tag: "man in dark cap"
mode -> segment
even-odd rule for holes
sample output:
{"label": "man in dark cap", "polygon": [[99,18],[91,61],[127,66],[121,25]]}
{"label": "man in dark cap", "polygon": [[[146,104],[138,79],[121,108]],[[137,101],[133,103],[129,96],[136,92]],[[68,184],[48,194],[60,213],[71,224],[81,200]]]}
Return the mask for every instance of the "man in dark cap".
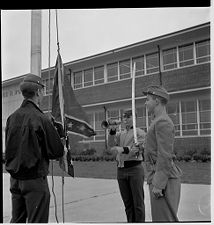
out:
{"label": "man in dark cap", "polygon": [[145,137],[145,133],[141,128],[136,128],[137,133],[138,145],[136,145],[134,141],[133,130],[133,123],[132,110],[125,110],[123,114],[123,121],[122,121],[125,125],[126,129],[120,132],[116,132],[116,126],[111,126],[108,139],[108,144],[112,151],[116,151],[117,155],[116,158],[118,166],[117,173],[117,178],[121,195],[123,201],[125,206],[125,210],[128,222],[145,222],[145,216],[144,193],[144,171],[142,163],[143,159],[142,153],[144,145]]}
{"label": "man in dark cap", "polygon": [[147,133],[145,149],[144,154],[147,172],[148,172],[147,181],[149,185],[152,219],[153,222],[173,222],[178,221],[177,215],[180,198],[180,190],[181,186],[180,181],[181,172],[180,168],[176,166],[174,162],[175,156],[173,147],[174,143],[174,138],[175,132],[173,123],[166,111],[166,105],[169,99],[169,95],[165,88],[161,86],[150,86],[147,90],[142,92],[147,96],[145,104],[147,108],[148,112],[153,118]]}
{"label": "man in dark cap", "polygon": [[11,174],[10,183],[10,189],[12,196],[12,223],[47,223],[49,215],[50,194],[47,179],[50,159],[56,159],[63,156],[64,148],[59,135],[48,117],[43,113],[39,107],[42,100],[44,86],[40,77],[33,74],[28,74],[24,79],[20,86],[20,89],[24,98],[24,100],[18,109],[8,117],[6,125],[5,144],[5,168]]}

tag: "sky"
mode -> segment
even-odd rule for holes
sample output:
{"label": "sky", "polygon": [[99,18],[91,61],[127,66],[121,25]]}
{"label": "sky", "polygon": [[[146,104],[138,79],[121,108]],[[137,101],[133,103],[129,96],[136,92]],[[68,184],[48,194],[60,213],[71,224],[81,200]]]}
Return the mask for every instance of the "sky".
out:
{"label": "sky", "polygon": [[[59,44],[61,56],[64,63],[107,51],[145,40],[207,22],[211,21],[211,7],[189,7],[185,8],[179,7],[173,8],[126,8],[92,9],[57,9],[58,29]],[[31,41],[31,10],[1,10],[1,47],[2,81],[29,73],[30,69]],[[42,66],[41,70],[48,68],[49,42],[49,10],[42,10],[42,44],[41,48]],[[50,42],[50,66],[54,66],[57,55],[57,40],[56,17],[56,10],[50,9],[50,31],[51,35]]]}

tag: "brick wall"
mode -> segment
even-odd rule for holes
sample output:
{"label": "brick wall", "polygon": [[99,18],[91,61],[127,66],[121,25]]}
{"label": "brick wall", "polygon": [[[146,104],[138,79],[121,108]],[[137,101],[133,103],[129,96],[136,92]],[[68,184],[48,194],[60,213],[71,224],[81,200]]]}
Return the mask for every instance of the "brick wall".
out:
{"label": "brick wall", "polygon": [[[167,72],[162,72],[162,80],[164,85],[168,91],[176,91],[195,88],[204,87],[210,86],[210,64],[200,64],[202,65],[193,66]],[[86,88],[83,89],[75,90],[75,94],[79,103],[82,105],[87,104],[91,104],[103,102],[108,101],[114,101],[120,99],[131,98],[131,87],[132,83],[131,79],[110,83],[103,85]],[[149,75],[140,77],[136,77],[136,97],[142,96],[142,90],[151,85],[158,84],[160,83],[159,79],[159,73]]]}

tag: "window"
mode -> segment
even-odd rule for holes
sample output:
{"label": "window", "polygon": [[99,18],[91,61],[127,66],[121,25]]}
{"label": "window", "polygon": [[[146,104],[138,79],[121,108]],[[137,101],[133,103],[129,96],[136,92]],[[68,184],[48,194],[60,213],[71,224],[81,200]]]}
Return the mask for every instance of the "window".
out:
{"label": "window", "polygon": [[137,116],[136,119],[136,126],[142,129],[146,132],[147,131],[146,122],[146,107],[140,107],[142,108],[137,108],[136,111]]}
{"label": "window", "polygon": [[101,67],[95,67],[94,70],[94,80],[95,84],[105,83],[104,82],[104,66],[99,66]]}
{"label": "window", "polygon": [[74,89],[81,88],[83,86],[82,81],[82,71],[78,71],[80,72],[74,72]]}
{"label": "window", "polygon": [[125,79],[130,77],[130,60],[123,60],[125,61],[120,61],[119,64],[119,69],[120,79]]}
{"label": "window", "polygon": [[179,112],[179,103],[177,102],[171,102],[173,103],[168,103],[167,106],[167,112],[169,116],[172,120],[174,124],[175,130],[175,136],[180,136],[180,127]]}
{"label": "window", "polygon": [[203,100],[199,100],[199,107],[200,123],[200,133],[201,135],[206,134],[211,134],[211,105],[210,105],[211,103],[209,99],[205,99]]}
{"label": "window", "polygon": [[54,82],[54,78],[49,78],[51,79],[47,79],[43,80],[44,85],[45,85],[44,89],[45,95],[51,94],[53,89]]}
{"label": "window", "polygon": [[145,74],[144,67],[144,56],[140,56],[142,57],[133,58],[133,66],[135,62],[136,64],[136,71],[135,76],[140,76]]}
{"label": "window", "polygon": [[197,121],[197,105],[196,100],[191,100],[193,101],[185,101],[181,102],[182,121],[182,133],[184,136],[187,135],[196,135],[198,134]]}
{"label": "window", "polygon": [[155,54],[150,54],[146,55],[146,70],[147,74],[152,73],[158,72],[159,70],[159,66],[158,53],[153,53]]}
{"label": "window", "polygon": [[15,93],[15,95],[17,95],[21,94],[21,91],[20,90],[16,90]]}
{"label": "window", "polygon": [[193,44],[189,44],[191,45],[187,45],[179,47],[179,62],[180,67],[182,67],[194,64],[193,53]]}
{"label": "window", "polygon": [[172,49],[163,50],[163,69],[166,70],[177,68],[177,53],[176,48],[170,48]]}
{"label": "window", "polygon": [[8,97],[8,92],[6,90],[4,93],[3,91],[3,95],[4,99],[6,97]]}
{"label": "window", "polygon": [[84,70],[84,87],[91,86],[93,85],[93,69],[87,69],[89,70]]}
{"label": "window", "polygon": [[112,64],[108,64],[107,67],[107,81],[110,82],[108,81],[113,81],[118,80],[118,63],[114,63]]}
{"label": "window", "polygon": [[105,131],[101,128],[101,124],[104,119],[104,112],[95,112],[95,129],[96,133],[95,140],[105,140]]}
{"label": "window", "polygon": [[[107,113],[107,118],[109,119],[110,118],[114,120],[120,120],[120,110],[118,109],[110,109],[112,110],[108,110]],[[117,129],[118,131],[120,128],[120,126],[118,126]]]}
{"label": "window", "polygon": [[210,60],[210,41],[208,40],[204,41],[203,41],[196,43],[196,62],[198,63],[209,62]]}

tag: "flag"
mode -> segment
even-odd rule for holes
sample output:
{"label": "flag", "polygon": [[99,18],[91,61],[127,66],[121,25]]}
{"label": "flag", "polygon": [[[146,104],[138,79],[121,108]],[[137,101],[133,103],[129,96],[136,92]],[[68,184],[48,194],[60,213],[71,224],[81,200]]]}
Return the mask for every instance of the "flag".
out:
{"label": "flag", "polygon": [[[90,137],[96,134],[90,124],[89,124],[87,116],[83,109],[76,99],[75,95],[67,75],[64,74],[64,69],[61,58],[59,52],[58,54],[55,67],[54,80],[53,92],[52,97],[52,111],[53,121],[57,129],[59,134],[66,137],[65,149],[65,153],[63,157],[59,160],[60,166],[63,170],[71,176],[74,177],[74,171],[73,164],[70,151],[69,150],[81,139]],[[72,134],[72,139],[69,139],[68,134]]]}

